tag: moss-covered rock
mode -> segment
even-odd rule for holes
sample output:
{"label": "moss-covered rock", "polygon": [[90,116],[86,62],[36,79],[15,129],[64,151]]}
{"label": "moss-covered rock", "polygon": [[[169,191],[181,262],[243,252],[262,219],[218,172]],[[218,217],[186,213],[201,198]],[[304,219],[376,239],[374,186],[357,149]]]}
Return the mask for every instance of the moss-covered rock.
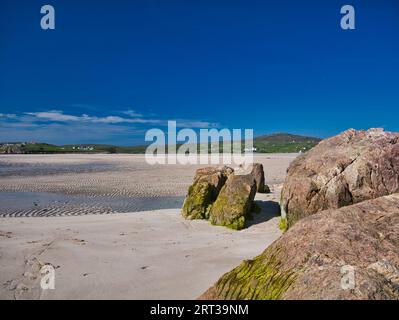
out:
{"label": "moss-covered rock", "polygon": [[237,230],[244,229],[246,221],[253,207],[253,202],[256,192],[256,183],[252,175],[230,175],[226,183],[220,192],[210,211],[210,220],[212,224],[224,226]]}
{"label": "moss-covered rock", "polygon": [[[271,245],[260,255],[250,261],[246,261],[220,278],[215,285],[205,292],[200,298],[209,300],[238,299],[259,299],[264,300],[277,299],[345,300],[349,299],[364,300],[374,300],[399,299],[399,237],[397,232],[399,225],[399,194],[394,194],[338,209],[326,210],[300,220]],[[350,274],[353,270],[353,287],[349,288],[347,282]]]}
{"label": "moss-covered rock", "polygon": [[209,167],[205,168],[197,169],[193,184],[189,188],[182,210],[182,215],[187,219],[208,219],[211,206],[216,199],[221,189],[225,183],[229,175],[233,173],[233,169],[226,167]]}
{"label": "moss-covered rock", "polygon": [[252,166],[251,174],[254,178],[256,182],[256,184],[257,192],[262,193],[270,193],[270,189],[269,188],[265,183],[265,177],[264,172],[263,165],[259,163],[254,163]]}
{"label": "moss-covered rock", "polygon": [[207,182],[199,182],[189,187],[188,195],[184,203],[182,213],[185,218],[190,220],[197,219],[206,219],[209,215],[208,208],[214,201],[216,192],[215,187],[211,184]]}
{"label": "moss-covered rock", "polygon": [[280,299],[294,281],[297,274],[292,270],[285,270],[281,268],[282,263],[276,255],[271,254],[266,256],[263,254],[251,260],[244,261],[237,267],[225,275],[212,287],[199,298],[204,299],[243,300],[275,300]]}
{"label": "moss-covered rock", "polygon": [[282,217],[281,216],[279,223],[279,229],[284,232],[286,232],[288,228],[287,221],[287,219]]}

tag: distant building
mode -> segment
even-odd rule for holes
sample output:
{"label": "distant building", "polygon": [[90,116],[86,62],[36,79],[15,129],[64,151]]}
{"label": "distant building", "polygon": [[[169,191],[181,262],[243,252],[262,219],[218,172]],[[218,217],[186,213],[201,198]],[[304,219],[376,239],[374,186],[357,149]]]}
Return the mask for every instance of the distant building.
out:
{"label": "distant building", "polygon": [[92,146],[86,146],[82,145],[80,146],[72,146],[73,151],[74,150],[85,151],[94,151],[94,147]]}

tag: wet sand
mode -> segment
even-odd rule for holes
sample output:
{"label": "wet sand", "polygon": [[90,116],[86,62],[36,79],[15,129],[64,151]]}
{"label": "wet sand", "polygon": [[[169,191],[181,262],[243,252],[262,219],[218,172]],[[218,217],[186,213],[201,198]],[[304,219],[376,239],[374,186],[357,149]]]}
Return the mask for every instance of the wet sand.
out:
{"label": "wet sand", "polygon": [[39,192],[0,192],[0,200],[1,206],[0,213],[0,217],[44,217],[67,216],[85,215],[94,214],[109,214],[133,212],[173,208],[181,208],[184,201],[184,197],[172,197],[168,196],[160,197],[133,197],[121,196],[109,197],[105,196],[97,197],[90,197],[82,195],[71,195],[59,193]]}
{"label": "wet sand", "polygon": [[[101,154],[89,155],[69,154],[67,155],[0,155],[0,191],[17,192],[57,192],[67,194],[77,194],[94,197],[105,196],[112,197],[121,196],[144,197],[184,196],[196,170],[205,165],[150,165],[146,163],[143,155],[113,155]],[[255,155],[254,161],[262,163],[265,167],[266,179],[268,184],[279,184],[283,182],[288,164],[298,155],[294,154],[270,154],[265,155]]]}

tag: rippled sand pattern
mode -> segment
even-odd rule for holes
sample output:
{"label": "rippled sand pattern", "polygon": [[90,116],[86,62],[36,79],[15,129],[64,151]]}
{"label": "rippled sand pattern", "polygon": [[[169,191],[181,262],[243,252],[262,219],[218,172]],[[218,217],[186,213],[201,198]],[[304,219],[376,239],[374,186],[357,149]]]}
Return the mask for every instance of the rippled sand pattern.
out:
{"label": "rippled sand pattern", "polygon": [[[146,163],[144,155],[109,155],[105,154],[87,155],[72,154],[70,155],[6,155],[0,156],[0,192],[20,192],[53,193],[68,195],[83,196],[79,201],[67,201],[63,203],[49,203],[42,208],[32,208],[6,209],[0,210],[0,216],[41,216],[99,214],[119,212],[128,212],[177,207],[181,205],[181,198],[185,196],[196,170],[205,165],[150,165]],[[266,175],[266,179],[269,184],[281,184],[285,175],[285,171],[289,164],[296,156],[295,154],[256,155],[255,160],[264,164]],[[152,203],[149,199],[158,199],[158,203]],[[116,199],[113,203],[110,199]]]}
{"label": "rippled sand pattern", "polygon": [[76,194],[97,197],[115,197],[119,196],[144,197],[179,196],[184,194],[191,180],[196,168],[176,165],[172,166],[149,166],[144,160],[144,156],[136,155],[44,155],[26,156],[0,156],[0,191],[35,192],[58,192],[66,194]]}

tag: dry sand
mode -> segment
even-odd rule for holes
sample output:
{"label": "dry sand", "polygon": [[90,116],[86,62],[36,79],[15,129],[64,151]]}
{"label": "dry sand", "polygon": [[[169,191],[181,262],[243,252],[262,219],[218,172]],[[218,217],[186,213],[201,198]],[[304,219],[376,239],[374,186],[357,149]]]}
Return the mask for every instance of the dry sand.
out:
{"label": "dry sand", "polygon": [[[264,164],[268,183],[272,186],[272,194],[258,194],[257,199],[263,210],[244,231],[233,231],[223,227],[212,226],[206,221],[187,221],[181,218],[179,208],[152,211],[106,215],[91,215],[67,217],[0,218],[0,299],[195,299],[208,288],[223,274],[244,260],[251,258],[260,253],[280,235],[278,228],[278,200],[287,165],[296,155],[260,155],[255,160]],[[69,155],[65,156],[12,156],[0,157],[0,166],[7,167],[7,173],[3,170],[0,174],[0,191],[27,191],[66,192],[91,196],[127,194],[133,198],[138,194],[148,196],[184,196],[197,166],[174,166],[173,170],[168,166],[151,167],[145,164],[142,156],[106,155]],[[55,269],[55,290],[41,290],[40,285],[40,267],[44,264],[51,264]],[[68,172],[59,172],[64,166],[69,166]],[[81,165],[97,163],[97,167]]]}

